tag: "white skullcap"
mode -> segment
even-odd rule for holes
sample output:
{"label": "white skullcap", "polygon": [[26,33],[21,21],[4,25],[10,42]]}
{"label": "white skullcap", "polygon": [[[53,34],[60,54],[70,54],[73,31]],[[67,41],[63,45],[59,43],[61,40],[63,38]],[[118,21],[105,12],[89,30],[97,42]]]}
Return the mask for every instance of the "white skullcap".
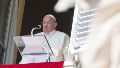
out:
{"label": "white skullcap", "polygon": [[45,16],[50,16],[52,18],[56,21],[56,19],[52,14],[49,14]]}

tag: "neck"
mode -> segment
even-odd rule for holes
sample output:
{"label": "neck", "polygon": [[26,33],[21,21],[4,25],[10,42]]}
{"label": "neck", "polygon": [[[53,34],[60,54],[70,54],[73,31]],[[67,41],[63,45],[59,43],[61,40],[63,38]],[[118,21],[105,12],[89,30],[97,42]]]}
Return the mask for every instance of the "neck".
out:
{"label": "neck", "polygon": [[54,32],[55,30],[50,31],[52,32],[43,32],[47,35],[49,35],[49,34]]}

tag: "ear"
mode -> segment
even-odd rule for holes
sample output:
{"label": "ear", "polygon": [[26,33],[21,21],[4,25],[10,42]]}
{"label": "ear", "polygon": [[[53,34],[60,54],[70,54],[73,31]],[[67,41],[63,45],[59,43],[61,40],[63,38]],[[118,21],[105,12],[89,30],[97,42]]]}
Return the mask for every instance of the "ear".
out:
{"label": "ear", "polygon": [[57,26],[57,22],[54,23],[54,28],[58,27]]}

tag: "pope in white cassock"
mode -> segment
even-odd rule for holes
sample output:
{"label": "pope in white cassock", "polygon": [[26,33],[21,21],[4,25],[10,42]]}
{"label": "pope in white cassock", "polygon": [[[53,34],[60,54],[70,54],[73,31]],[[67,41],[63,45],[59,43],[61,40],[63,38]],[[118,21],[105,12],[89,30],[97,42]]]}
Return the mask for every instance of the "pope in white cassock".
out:
{"label": "pope in white cassock", "polygon": [[[51,53],[50,60],[51,61],[64,61],[64,55],[67,55],[68,51],[67,52],[67,48],[69,44],[69,36],[66,34],[62,32],[55,30],[55,29],[57,25],[56,19],[53,15],[49,14],[45,16],[44,16],[42,24],[43,26],[43,32],[41,32],[37,34],[36,35],[37,39],[38,37],[39,39],[38,41],[42,44],[39,46],[33,45],[31,46],[35,46],[37,51],[30,51],[34,53],[25,53],[25,50],[29,48],[26,46],[25,47],[22,53],[23,55],[22,54],[22,59],[20,63],[20,64],[33,63],[42,62],[46,62],[46,61],[49,57],[49,55],[44,53],[40,53],[41,51],[42,50],[47,52],[45,53]],[[44,48],[39,48],[42,47]],[[51,46],[51,51],[50,49]],[[30,50],[32,50],[31,48]],[[53,54],[52,52],[53,50]]]}

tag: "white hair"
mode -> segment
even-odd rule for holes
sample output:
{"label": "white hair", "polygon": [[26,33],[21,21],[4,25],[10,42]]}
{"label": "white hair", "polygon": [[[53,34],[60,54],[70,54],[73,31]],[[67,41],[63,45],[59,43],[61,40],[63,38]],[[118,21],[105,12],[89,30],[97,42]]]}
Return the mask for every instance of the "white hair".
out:
{"label": "white hair", "polygon": [[56,21],[56,19],[52,14],[49,14],[45,16],[50,16],[52,18]]}

